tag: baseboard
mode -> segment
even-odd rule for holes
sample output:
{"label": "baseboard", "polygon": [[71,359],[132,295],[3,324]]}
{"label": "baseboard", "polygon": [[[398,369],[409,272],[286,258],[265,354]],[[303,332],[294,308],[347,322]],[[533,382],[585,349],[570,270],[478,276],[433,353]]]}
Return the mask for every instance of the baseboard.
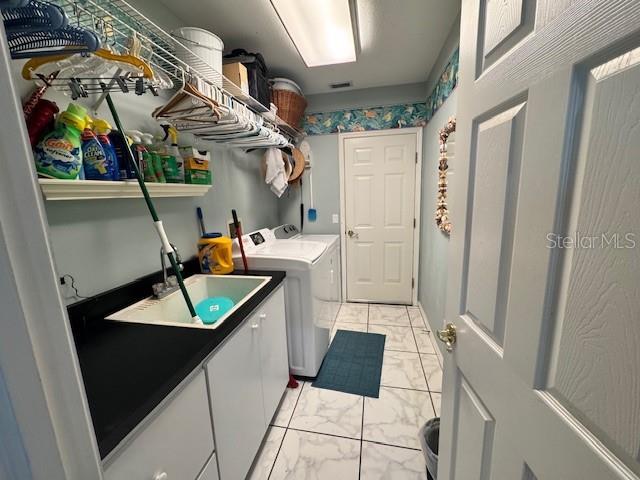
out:
{"label": "baseboard", "polygon": [[432,324],[429,320],[428,316],[427,316],[422,304],[419,300],[417,304],[421,314],[425,320],[429,328],[432,333],[431,337],[437,354],[442,361],[444,353],[443,346],[441,342],[437,341],[436,336],[436,331],[441,327]]}

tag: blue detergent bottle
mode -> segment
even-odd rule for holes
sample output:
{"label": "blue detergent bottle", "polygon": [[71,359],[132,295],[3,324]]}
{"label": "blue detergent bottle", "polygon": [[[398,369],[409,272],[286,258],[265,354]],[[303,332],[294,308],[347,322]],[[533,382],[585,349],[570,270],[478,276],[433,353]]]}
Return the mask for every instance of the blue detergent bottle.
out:
{"label": "blue detergent bottle", "polygon": [[112,130],[111,125],[106,120],[100,119],[95,119],[93,123],[93,128],[97,138],[103,148],[106,158],[108,166],[111,171],[111,179],[115,181],[120,180],[120,172],[119,163],[115,148],[111,143],[109,136]]}
{"label": "blue detergent bottle", "polygon": [[85,120],[86,125],[81,137],[82,141],[83,167],[86,180],[113,180],[113,165],[110,165],[102,145],[91,128],[93,123],[92,119],[87,116]]}

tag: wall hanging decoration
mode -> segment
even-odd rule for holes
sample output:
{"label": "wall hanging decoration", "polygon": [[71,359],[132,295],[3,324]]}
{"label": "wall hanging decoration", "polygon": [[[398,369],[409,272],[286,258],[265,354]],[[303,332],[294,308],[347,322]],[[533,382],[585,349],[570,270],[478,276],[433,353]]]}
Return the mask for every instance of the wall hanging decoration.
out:
{"label": "wall hanging decoration", "polygon": [[439,132],[439,147],[440,153],[438,169],[438,186],[437,207],[435,213],[435,221],[438,228],[443,232],[449,235],[452,229],[452,225],[449,219],[449,212],[447,206],[447,174],[448,168],[447,145],[447,140],[451,133],[455,132],[456,126],[456,119],[452,116],[445,125]]}

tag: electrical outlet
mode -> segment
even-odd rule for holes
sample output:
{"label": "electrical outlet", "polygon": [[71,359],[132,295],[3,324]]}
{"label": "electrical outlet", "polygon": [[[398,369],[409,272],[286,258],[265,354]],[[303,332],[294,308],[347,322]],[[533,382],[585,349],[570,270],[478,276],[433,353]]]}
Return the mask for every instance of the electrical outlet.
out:
{"label": "electrical outlet", "polygon": [[338,224],[339,222],[339,215],[337,214],[333,214],[332,217],[332,223],[334,224]]}

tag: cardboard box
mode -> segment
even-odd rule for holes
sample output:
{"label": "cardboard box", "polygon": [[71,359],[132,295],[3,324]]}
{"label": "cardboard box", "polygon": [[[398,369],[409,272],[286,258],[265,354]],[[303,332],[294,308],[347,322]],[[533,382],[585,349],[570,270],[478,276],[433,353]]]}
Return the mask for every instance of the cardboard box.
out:
{"label": "cardboard box", "polygon": [[249,95],[249,87],[247,71],[246,67],[240,62],[234,62],[236,63],[223,64],[223,75],[230,81],[248,95]]}
{"label": "cardboard box", "polygon": [[198,158],[190,157],[184,157],[184,168],[187,170],[209,170],[209,161]]}
{"label": "cardboard box", "polygon": [[185,183],[189,184],[212,185],[212,175],[211,171],[207,170],[185,170]]}

